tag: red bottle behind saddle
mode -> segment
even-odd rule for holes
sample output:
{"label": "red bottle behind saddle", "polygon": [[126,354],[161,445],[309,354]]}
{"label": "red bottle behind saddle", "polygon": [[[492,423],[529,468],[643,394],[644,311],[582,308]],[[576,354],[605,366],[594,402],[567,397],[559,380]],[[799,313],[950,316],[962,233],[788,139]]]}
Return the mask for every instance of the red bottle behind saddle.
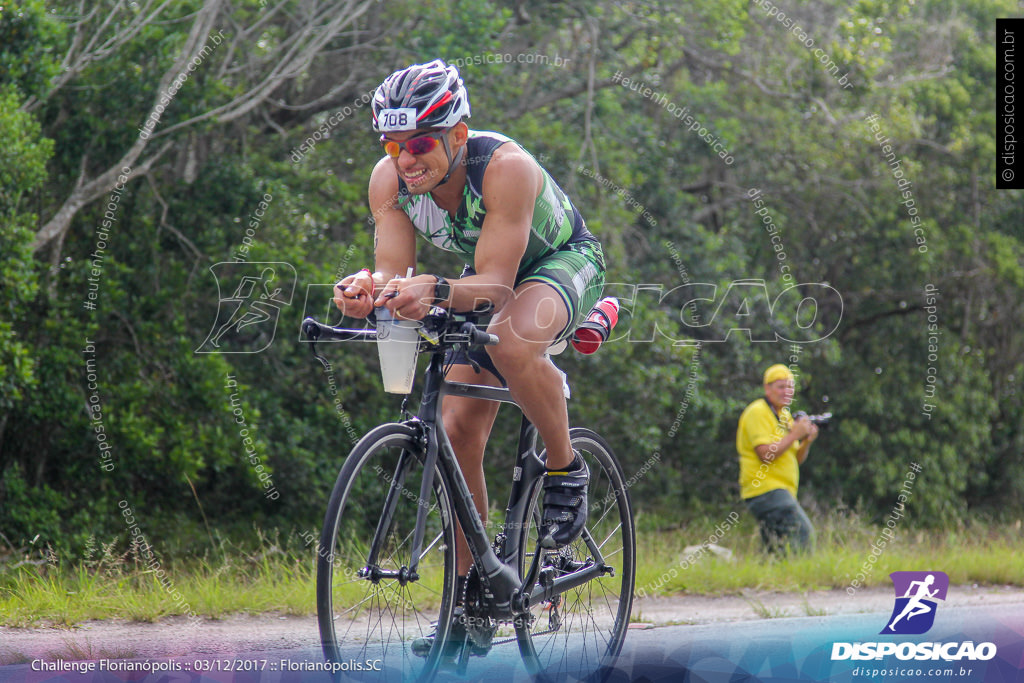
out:
{"label": "red bottle behind saddle", "polygon": [[597,302],[589,313],[586,319],[574,332],[571,340],[574,348],[580,353],[589,355],[597,351],[603,342],[607,340],[618,319],[619,303],[615,297],[607,297]]}

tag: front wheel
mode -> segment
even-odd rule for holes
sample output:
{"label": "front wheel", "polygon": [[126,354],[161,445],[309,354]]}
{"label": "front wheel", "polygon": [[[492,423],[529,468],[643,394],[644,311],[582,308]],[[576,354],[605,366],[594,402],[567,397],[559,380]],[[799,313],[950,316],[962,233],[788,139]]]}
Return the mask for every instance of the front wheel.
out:
{"label": "front wheel", "polygon": [[[436,465],[433,472],[432,491],[427,500],[420,500],[420,487],[425,473],[423,448],[415,430],[403,424],[387,424],[374,429],[358,442],[343,465],[330,498],[318,550],[317,569],[317,611],[322,647],[327,660],[342,666],[358,662],[363,672],[346,669],[346,680],[401,681],[427,681],[434,677],[440,658],[440,649],[452,622],[455,587],[455,528],[449,486]],[[426,511],[426,523],[416,576],[410,575],[418,508]]]}
{"label": "front wheel", "polygon": [[[516,631],[521,653],[529,673],[555,681],[570,680],[601,681],[606,679],[622,647],[630,616],[635,578],[635,533],[631,507],[621,467],[603,438],[587,428],[570,429],[571,446],[582,456],[590,471],[588,494],[588,520],[582,536],[571,544],[556,551],[545,551],[540,565],[558,578],[598,561],[613,568],[613,573],[608,573],[532,607],[529,623],[522,623]],[[520,551],[521,576],[527,572],[537,548],[541,497],[541,487],[539,482],[533,487],[531,504],[522,523],[525,530]]]}

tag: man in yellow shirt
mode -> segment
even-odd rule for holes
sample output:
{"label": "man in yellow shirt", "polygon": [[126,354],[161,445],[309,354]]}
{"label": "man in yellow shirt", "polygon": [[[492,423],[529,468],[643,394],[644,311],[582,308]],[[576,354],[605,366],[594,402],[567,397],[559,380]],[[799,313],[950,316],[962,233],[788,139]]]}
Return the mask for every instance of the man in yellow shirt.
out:
{"label": "man in yellow shirt", "polygon": [[795,390],[794,376],[786,365],[776,364],[767,369],[763,379],[765,396],[749,404],[739,419],[736,442],[739,455],[741,496],[759,522],[762,539],[769,550],[785,550],[787,545],[795,551],[809,550],[812,544],[813,526],[796,499],[799,480],[799,467],[805,462],[812,442],[817,438],[818,428],[805,415],[794,420],[789,409]]}

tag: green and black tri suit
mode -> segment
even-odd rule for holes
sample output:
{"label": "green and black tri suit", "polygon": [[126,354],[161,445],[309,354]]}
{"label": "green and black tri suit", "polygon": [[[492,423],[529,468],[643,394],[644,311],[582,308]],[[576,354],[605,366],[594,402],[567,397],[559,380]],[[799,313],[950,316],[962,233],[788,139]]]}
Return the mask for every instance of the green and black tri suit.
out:
{"label": "green and black tri suit", "polygon": [[[515,285],[530,281],[542,281],[553,287],[562,298],[569,312],[569,323],[556,339],[564,339],[575,329],[599,298],[604,286],[605,263],[601,245],[587,228],[580,213],[547,172],[541,167],[544,185],[535,202],[529,240],[517,272]],[[430,194],[411,195],[400,177],[398,206],[407,214],[418,232],[435,246],[459,254],[471,266],[486,214],[482,191],[484,174],[495,150],[505,143],[518,144],[507,137],[493,132],[471,131],[466,145],[465,160],[467,175],[462,201],[454,218],[436,204]]]}

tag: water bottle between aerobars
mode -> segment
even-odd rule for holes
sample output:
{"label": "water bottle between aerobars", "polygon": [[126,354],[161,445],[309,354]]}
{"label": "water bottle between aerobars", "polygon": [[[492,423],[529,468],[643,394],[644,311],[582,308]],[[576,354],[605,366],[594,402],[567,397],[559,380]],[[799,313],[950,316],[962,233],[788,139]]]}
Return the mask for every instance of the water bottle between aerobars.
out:
{"label": "water bottle between aerobars", "polygon": [[591,354],[597,351],[603,342],[607,340],[618,319],[619,304],[617,299],[613,297],[607,297],[598,301],[588,314],[586,319],[574,332],[571,341],[574,348],[582,354]]}

